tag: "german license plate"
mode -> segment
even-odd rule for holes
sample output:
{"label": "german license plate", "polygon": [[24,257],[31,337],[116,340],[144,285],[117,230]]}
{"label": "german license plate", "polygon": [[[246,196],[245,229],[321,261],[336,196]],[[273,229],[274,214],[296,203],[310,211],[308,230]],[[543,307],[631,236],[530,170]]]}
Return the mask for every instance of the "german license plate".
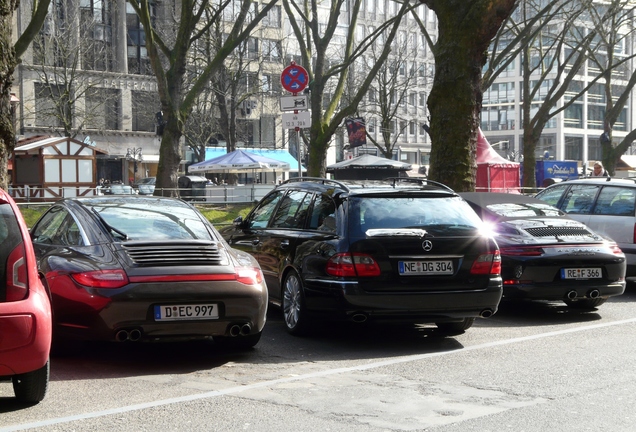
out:
{"label": "german license plate", "polygon": [[565,268],[561,269],[561,279],[583,279],[598,278],[602,278],[602,272],[601,268]]}
{"label": "german license plate", "polygon": [[454,271],[453,266],[453,262],[450,260],[441,260],[437,261],[398,261],[399,273],[401,275],[428,275],[449,274],[453,274]]}
{"label": "german license plate", "polygon": [[218,304],[181,304],[179,305],[158,305],[154,306],[154,313],[155,321],[197,320],[218,319]]}

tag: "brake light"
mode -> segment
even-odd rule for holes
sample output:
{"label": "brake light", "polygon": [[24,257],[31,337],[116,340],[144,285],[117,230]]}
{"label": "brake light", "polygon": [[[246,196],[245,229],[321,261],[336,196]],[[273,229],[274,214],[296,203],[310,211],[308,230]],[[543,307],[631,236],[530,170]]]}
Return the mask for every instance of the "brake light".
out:
{"label": "brake light", "polygon": [[616,243],[609,243],[609,247],[615,255],[623,255],[623,251],[620,248]]}
{"label": "brake light", "polygon": [[480,274],[501,275],[501,256],[499,250],[495,250],[479,255],[472,265],[470,273],[473,274]]}
{"label": "brake light", "polygon": [[263,275],[261,270],[257,268],[241,267],[236,268],[236,279],[237,281],[247,285],[254,285],[261,284],[263,280]]}
{"label": "brake light", "polygon": [[371,277],[380,275],[380,268],[376,261],[369,255],[357,253],[350,254],[348,253],[342,253],[332,256],[327,262],[326,269],[326,273],[333,276],[342,277]]}
{"label": "brake light", "polygon": [[522,246],[518,246],[514,247],[507,247],[501,248],[501,254],[508,256],[540,256],[544,254],[543,248],[538,246],[530,246],[526,247]]}
{"label": "brake light", "polygon": [[97,288],[115,289],[123,287],[129,283],[128,277],[124,271],[119,269],[114,270],[101,270],[71,274],[72,279],[78,283],[85,286]]}
{"label": "brake light", "polygon": [[6,280],[6,302],[24,300],[28,294],[28,276],[25,251],[23,243],[21,243],[14,248],[7,259]]}

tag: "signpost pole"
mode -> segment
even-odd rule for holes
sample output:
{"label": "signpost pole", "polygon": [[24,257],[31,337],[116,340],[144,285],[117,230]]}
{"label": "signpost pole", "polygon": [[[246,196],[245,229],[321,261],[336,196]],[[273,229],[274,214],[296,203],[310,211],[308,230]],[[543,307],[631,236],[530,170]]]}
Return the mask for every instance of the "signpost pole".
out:
{"label": "signpost pole", "polygon": [[[281,83],[284,89],[292,93],[294,99],[290,100],[281,98],[281,109],[286,110],[290,108],[299,106],[307,108],[308,102],[308,97],[298,97],[298,93],[302,92],[308,85],[309,76],[306,70],[292,61],[290,65],[284,69],[281,75]],[[302,177],[302,171],[300,133],[300,125],[305,126],[304,121],[294,117],[292,122],[295,123],[295,127],[297,142],[298,178]],[[294,109],[294,114],[298,114],[300,110]]]}

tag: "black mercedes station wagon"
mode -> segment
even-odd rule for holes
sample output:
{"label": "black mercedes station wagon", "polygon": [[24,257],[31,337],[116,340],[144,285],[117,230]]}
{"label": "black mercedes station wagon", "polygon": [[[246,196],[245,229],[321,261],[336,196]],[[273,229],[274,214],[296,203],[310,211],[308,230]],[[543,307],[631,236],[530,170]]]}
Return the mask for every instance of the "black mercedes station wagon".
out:
{"label": "black mercedes station wagon", "polygon": [[369,320],[420,324],[435,323],[444,334],[458,334],[469,328],[477,317],[488,317],[496,312],[502,295],[501,262],[498,246],[492,238],[483,234],[481,219],[460,196],[444,185],[424,179],[398,178],[375,181],[337,181],[319,178],[296,178],[283,183],[263,198],[246,217],[235,220],[234,225],[220,231],[233,248],[248,252],[258,259],[267,283],[270,302],[282,308],[286,327],[291,334],[300,335],[312,329],[320,319],[347,320],[360,323]]}

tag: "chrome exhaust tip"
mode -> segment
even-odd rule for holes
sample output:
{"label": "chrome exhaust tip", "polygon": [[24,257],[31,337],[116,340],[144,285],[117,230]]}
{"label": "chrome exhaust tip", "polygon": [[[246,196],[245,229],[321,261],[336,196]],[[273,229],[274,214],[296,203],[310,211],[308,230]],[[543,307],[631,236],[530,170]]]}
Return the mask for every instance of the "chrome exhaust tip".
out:
{"label": "chrome exhaust tip", "polygon": [[241,332],[241,328],[239,325],[235,324],[230,327],[229,332],[230,336],[235,337],[239,336]]}
{"label": "chrome exhaust tip", "polygon": [[587,295],[589,298],[594,299],[598,298],[600,295],[600,291],[596,289],[595,289],[588,292]]}
{"label": "chrome exhaust tip", "polygon": [[129,332],[129,340],[133,342],[139,341],[141,339],[142,335],[142,334],[141,330],[137,329],[134,329]]}
{"label": "chrome exhaust tip", "polygon": [[572,300],[576,299],[578,295],[577,291],[573,290],[571,291],[570,291],[566,294],[566,298],[570,300]]}
{"label": "chrome exhaust tip", "polygon": [[482,311],[481,310],[480,317],[484,318],[488,318],[492,316],[494,314],[492,310],[490,309],[486,309]]}
{"label": "chrome exhaust tip", "polygon": [[368,317],[366,314],[362,313],[357,313],[353,315],[352,314],[351,321],[352,321],[356,323],[363,323],[367,321]]}
{"label": "chrome exhaust tip", "polygon": [[250,334],[251,330],[251,326],[249,323],[245,323],[247,324],[242,325],[240,329],[240,335],[242,336],[246,336]]}
{"label": "chrome exhaust tip", "polygon": [[116,341],[120,342],[124,342],[128,340],[129,340],[129,332],[126,330],[120,330],[116,333],[115,337]]}

